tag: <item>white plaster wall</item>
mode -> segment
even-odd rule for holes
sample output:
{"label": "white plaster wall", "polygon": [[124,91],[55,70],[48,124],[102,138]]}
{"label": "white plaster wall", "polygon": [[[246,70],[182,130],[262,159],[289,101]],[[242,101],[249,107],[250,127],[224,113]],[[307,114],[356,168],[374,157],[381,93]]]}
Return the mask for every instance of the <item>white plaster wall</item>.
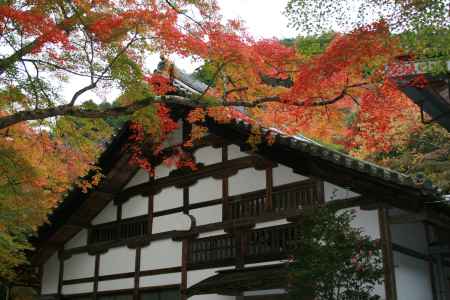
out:
{"label": "white plaster wall", "polygon": [[134,288],[134,278],[126,278],[122,279],[112,280],[103,281],[99,281],[98,286],[98,290],[101,291],[110,291],[122,289],[130,289]]}
{"label": "white plaster wall", "polygon": [[425,254],[429,253],[426,239],[425,226],[421,223],[412,223],[410,224],[396,224],[390,225],[392,242]]}
{"label": "white plaster wall", "polygon": [[236,175],[229,178],[229,195],[231,196],[250,192],[265,189],[266,187],[266,175],[265,170],[256,170],[252,168],[249,168],[240,170]]}
{"label": "white plaster wall", "polygon": [[[122,219],[130,218],[142,215],[146,215],[148,212],[148,198],[139,195],[131,198],[126,202],[122,206]],[[144,183],[149,182],[149,175],[144,169],[139,169],[133,177],[127,184],[124,189]]]}
{"label": "white plaster wall", "polygon": [[48,294],[52,294],[57,293],[58,289],[59,267],[59,260],[56,252],[54,255],[49,258],[43,266],[42,284],[41,291],[42,295]]}
{"label": "white plaster wall", "polygon": [[149,174],[143,169],[139,169],[136,173],[130,180],[127,184],[124,189],[141,184],[149,181]]}
{"label": "white plaster wall", "polygon": [[[361,229],[363,234],[367,235],[373,240],[380,239],[380,231],[378,214],[378,210],[362,210],[358,207],[352,207],[345,210],[353,210],[355,213],[355,218],[352,222],[351,225],[355,228]],[[385,299],[385,294],[384,283],[376,285],[374,290],[374,294],[379,295],[381,299]]]}
{"label": "white plaster wall", "polygon": [[337,186],[327,182],[324,182],[324,187],[325,201],[338,200],[350,198],[360,195],[344,188]]}
{"label": "white plaster wall", "polygon": [[183,206],[183,190],[178,188],[173,187],[169,187],[169,188],[164,189],[159,193],[154,196],[154,211],[156,212],[174,208]]}
{"label": "white plaster wall", "polygon": [[180,212],[181,213],[172,214],[164,216],[157,217],[153,219],[153,225],[152,230],[154,234],[157,233],[166,232],[176,230],[180,230],[185,227],[185,218],[184,214]]}
{"label": "white plaster wall", "polygon": [[239,158],[249,156],[247,153],[240,151],[240,150],[239,146],[235,145],[229,145],[228,148],[228,159],[230,160]]}
{"label": "white plaster wall", "polygon": [[94,225],[111,222],[115,221],[117,216],[117,205],[116,207],[112,201],[106,205],[106,207],[90,222]]}
{"label": "white plaster wall", "polygon": [[255,229],[257,229],[276,226],[287,224],[290,223],[285,219],[280,219],[282,220],[278,220],[267,222],[258,223],[255,225]]}
{"label": "white plaster wall", "polygon": [[295,182],[307,180],[309,178],[304,176],[294,173],[292,169],[286,166],[280,164],[277,167],[273,168],[273,183],[274,187]]}
{"label": "white plaster wall", "polygon": [[214,148],[210,146],[206,147],[204,147],[197,150],[194,153],[195,158],[197,163],[202,163],[205,165],[210,165],[222,162],[222,149],[220,148]]}
{"label": "white plaster wall", "polygon": [[87,244],[87,239],[88,233],[86,229],[84,229],[79,232],[71,239],[67,242],[64,246],[65,249],[69,249],[79,247],[86,246]]}
{"label": "white plaster wall", "polygon": [[233,296],[227,296],[215,294],[208,294],[206,295],[199,295],[193,296],[188,299],[193,300],[234,300],[237,298]]}
{"label": "white plaster wall", "polygon": [[195,217],[197,226],[209,224],[214,223],[222,222],[222,206],[221,204],[219,205],[210,206],[206,207],[197,209],[190,210],[189,213],[190,214]]}
{"label": "white plaster wall", "polygon": [[171,166],[169,167],[164,164],[161,164],[155,168],[155,179],[157,179],[169,176],[170,172],[176,169],[174,166]]}
{"label": "white plaster wall", "polygon": [[272,290],[267,290],[251,291],[245,292],[242,294],[246,297],[257,296],[263,296],[274,295],[272,296],[281,295],[285,295],[287,294],[287,290],[285,289],[270,289]]}
{"label": "white plaster wall", "polygon": [[194,185],[189,188],[189,200],[190,204],[202,202],[222,198],[222,181],[211,177],[209,177],[200,180]]}
{"label": "white plaster wall", "polygon": [[287,262],[287,260],[285,259],[281,260],[270,261],[257,263],[248,264],[245,264],[245,268],[258,267],[262,266],[266,266],[275,265]]}
{"label": "white plaster wall", "polygon": [[164,142],[163,145],[163,147],[169,147],[175,145],[180,144],[183,142],[182,135],[182,131],[183,125],[182,120],[180,120],[176,123],[178,124],[178,128],[171,133]]}
{"label": "white plaster wall", "polygon": [[89,283],[84,283],[69,285],[64,285],[62,288],[62,294],[64,295],[68,295],[85,293],[89,293],[93,291],[93,282],[87,282]]}
{"label": "white plaster wall", "polygon": [[378,210],[362,210],[358,207],[352,207],[345,210],[353,210],[355,213],[355,218],[351,224],[354,228],[359,228],[372,239],[380,239],[380,232],[378,214]]}
{"label": "white plaster wall", "polygon": [[64,261],[64,280],[78,279],[81,278],[93,277],[94,275],[95,261],[95,257],[90,255],[86,253],[80,253],[82,254],[77,254]]}
{"label": "white plaster wall", "polygon": [[135,256],[136,250],[125,247],[120,247],[118,248],[112,248],[106,253],[101,255],[100,257],[99,276],[121,273],[133,272],[135,269]]}
{"label": "white plaster wall", "polygon": [[179,273],[175,273],[163,274],[159,275],[145,276],[140,278],[140,284],[139,284],[141,288],[149,287],[153,287],[169,285],[181,284],[181,273],[177,272]]}
{"label": "white plaster wall", "polygon": [[[234,267],[223,267],[225,268],[207,269],[191,271],[188,271],[187,279],[187,283],[188,287],[190,287],[195,284],[209,277],[216,275],[216,271],[219,270],[227,269],[231,269]],[[235,296],[226,296],[214,294],[210,294],[208,295],[201,295],[193,296],[188,299],[192,300],[235,300]]]}
{"label": "white plaster wall", "polygon": [[148,199],[149,198],[138,195],[140,196],[135,196],[129,199],[127,202],[123,203],[122,208],[122,219],[125,219],[148,214]]}
{"label": "white plaster wall", "polygon": [[165,240],[161,240],[153,241],[150,245],[146,247],[141,249],[141,270],[153,270],[174,267],[181,267],[182,247],[182,242],[176,242],[170,239]]}
{"label": "white plaster wall", "polygon": [[214,236],[223,235],[227,233],[223,230],[215,230],[217,231],[212,231],[208,232],[200,233],[198,237],[199,239],[202,238]]}
{"label": "white plaster wall", "polygon": [[428,269],[428,262],[414,258],[394,251],[394,255],[395,275],[398,300],[433,300],[430,280],[430,275]]}
{"label": "white plaster wall", "polygon": [[223,270],[234,269],[234,266],[231,266],[227,267],[217,268],[205,269],[188,271],[187,278],[187,284],[188,288],[196,284],[205,279],[215,275],[217,274],[216,272],[220,270]]}

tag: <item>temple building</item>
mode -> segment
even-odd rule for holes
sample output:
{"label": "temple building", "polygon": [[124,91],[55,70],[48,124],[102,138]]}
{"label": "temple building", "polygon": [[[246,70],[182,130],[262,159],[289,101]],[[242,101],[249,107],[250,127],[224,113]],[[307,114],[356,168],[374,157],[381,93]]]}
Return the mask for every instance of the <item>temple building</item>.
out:
{"label": "temple building", "polygon": [[[51,216],[49,224],[41,228],[32,262],[41,269],[41,299],[96,300],[161,300],[190,299],[221,300],[244,299],[254,300],[287,299],[287,259],[297,245],[298,236],[302,229],[299,222],[304,211],[319,206],[333,206],[342,210],[353,209],[356,213],[355,226],[374,239],[380,239],[382,247],[384,275],[383,284],[376,287],[375,293],[386,300],[449,300],[450,264],[449,249],[450,209],[437,189],[429,183],[337,152],[301,136],[289,136],[275,129],[261,128],[261,134],[273,134],[273,143],[262,141],[255,150],[246,145],[253,128],[241,119],[222,125],[208,119],[209,135],[197,142],[190,151],[198,166],[198,170],[172,169],[155,159],[155,175],[150,177],[147,172],[129,164],[130,155],[124,147],[129,141],[130,129],[127,125],[118,133],[97,162],[106,176],[100,186],[86,193],[74,188]],[[183,118],[189,108],[180,106],[171,108],[180,126],[167,143],[167,147],[181,143],[189,129]],[[204,85],[178,75],[173,84],[183,92],[200,93]]]}

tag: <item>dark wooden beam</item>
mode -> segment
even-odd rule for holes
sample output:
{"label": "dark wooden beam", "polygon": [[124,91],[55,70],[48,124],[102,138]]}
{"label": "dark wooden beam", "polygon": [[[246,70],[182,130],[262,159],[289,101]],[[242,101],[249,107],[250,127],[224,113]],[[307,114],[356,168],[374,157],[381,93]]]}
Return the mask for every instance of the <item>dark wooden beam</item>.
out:
{"label": "dark wooden beam", "polygon": [[384,278],[384,282],[386,297],[387,300],[396,300],[397,298],[396,282],[395,278],[394,261],[392,249],[392,241],[389,223],[388,220],[388,210],[385,208],[380,208],[378,211],[380,234],[383,260]]}
{"label": "dark wooden beam", "polygon": [[135,186],[129,188],[120,193],[118,196],[119,201],[125,202],[133,196],[144,195],[150,193],[159,193],[163,188],[174,186],[182,186],[186,184],[192,184],[201,179],[206,177],[223,176],[223,174],[232,171],[253,167],[262,161],[260,158],[254,156],[250,156],[227,161],[224,163],[219,163],[203,167],[196,171],[193,171],[187,174],[182,174],[158,179],[151,183],[145,183]]}

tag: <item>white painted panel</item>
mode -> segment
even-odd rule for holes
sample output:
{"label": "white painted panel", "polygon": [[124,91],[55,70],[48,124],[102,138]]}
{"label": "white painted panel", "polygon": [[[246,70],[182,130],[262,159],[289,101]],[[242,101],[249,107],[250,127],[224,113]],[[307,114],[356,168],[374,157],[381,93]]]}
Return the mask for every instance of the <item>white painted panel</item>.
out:
{"label": "white painted panel", "polygon": [[287,261],[286,259],[282,260],[270,261],[264,262],[248,264],[245,264],[245,268],[257,267],[264,266],[276,265],[284,263],[288,262]]}
{"label": "white painted panel", "polygon": [[68,259],[64,263],[64,280],[76,279],[83,278],[92,277],[94,276],[95,260],[95,256],[92,256],[86,253],[83,253],[74,255]]}
{"label": "white painted panel", "polygon": [[86,229],[84,229],[79,232],[71,239],[67,242],[64,246],[65,249],[69,249],[79,247],[86,246],[87,244],[87,237],[88,233]]}
{"label": "white painted panel", "polygon": [[242,294],[246,297],[257,296],[280,295],[285,295],[287,294],[287,290],[285,289],[270,289],[272,290],[267,290],[251,291],[245,292]]}
{"label": "white painted panel", "polygon": [[189,188],[189,200],[190,204],[202,202],[222,198],[222,181],[209,177],[198,181],[197,183]]}
{"label": "white painted panel", "polygon": [[148,246],[141,249],[141,270],[153,270],[174,267],[181,267],[182,247],[182,242],[176,242],[171,239],[167,239],[163,240],[154,241]]}
{"label": "white painted panel", "polygon": [[194,153],[195,158],[197,163],[201,163],[205,165],[209,165],[218,163],[222,162],[222,149],[220,148],[214,148],[210,146],[206,147],[204,147],[197,150]]}
{"label": "white painted panel", "polygon": [[163,147],[166,148],[171,146],[180,144],[183,142],[182,135],[182,122],[181,120],[177,122],[178,126],[178,128],[171,133],[166,139],[163,144]]}
{"label": "white painted panel", "polygon": [[206,295],[198,295],[190,297],[189,300],[234,300],[237,298],[233,296],[227,296],[215,294],[208,294]]}
{"label": "white painted panel", "polygon": [[270,227],[287,224],[290,223],[285,219],[280,219],[282,220],[278,220],[267,222],[258,223],[255,225],[255,229]]}
{"label": "white painted panel", "polygon": [[360,195],[344,188],[337,186],[327,182],[324,182],[324,187],[325,201],[337,200],[351,198]]}
{"label": "white painted panel", "polygon": [[141,288],[148,287],[152,287],[170,285],[181,284],[181,273],[177,272],[179,273],[160,274],[162,275],[145,276],[140,278],[140,286]]}
{"label": "white painted panel", "polygon": [[111,248],[107,253],[100,255],[100,262],[99,275],[107,275],[121,273],[133,272],[135,268],[135,254],[136,250],[123,247],[118,248]]}
{"label": "white painted panel", "polygon": [[127,184],[124,189],[141,184],[149,181],[149,174],[143,169],[139,169],[136,173],[130,180]]}
{"label": "white painted panel", "polygon": [[169,188],[164,189],[159,193],[154,196],[154,211],[156,212],[179,207],[183,206],[183,190],[178,188],[173,187],[169,187]]}
{"label": "white painted panel", "polygon": [[98,290],[101,291],[110,291],[122,289],[130,289],[134,288],[134,278],[126,278],[122,279],[104,281],[99,281],[98,286]]}
{"label": "white painted panel", "polygon": [[414,258],[394,251],[394,255],[395,275],[398,298],[398,300],[432,300],[432,292],[430,280],[430,275],[428,269],[428,262]]}
{"label": "white painted panel", "polygon": [[428,248],[426,238],[425,228],[423,224],[419,223],[415,223],[413,224],[398,224],[390,225],[391,232],[392,242],[425,254],[429,253],[428,252]]}
{"label": "white painted panel", "polygon": [[228,159],[230,160],[239,158],[249,156],[247,153],[240,151],[240,150],[239,146],[235,145],[229,145],[228,148]]}
{"label": "white painted panel", "polygon": [[58,289],[59,267],[59,260],[57,255],[56,253],[48,259],[43,266],[42,286],[41,291],[42,295],[48,294],[52,294],[57,293]]}
{"label": "white painted panel", "polygon": [[202,238],[214,236],[223,235],[227,233],[223,230],[215,230],[217,231],[213,231],[202,233],[199,234],[198,238]]}
{"label": "white painted panel", "polygon": [[378,210],[372,210],[368,211],[366,210],[362,210],[358,207],[352,207],[345,210],[353,210],[355,213],[355,218],[351,224],[354,228],[359,228],[367,235],[372,239],[380,239],[380,234],[378,214]]}
{"label": "white painted panel", "polygon": [[281,165],[279,165],[273,169],[273,184],[274,186],[278,186],[296,182],[301,181],[307,180],[309,178],[304,176],[294,173],[292,169],[286,166],[279,164]]}
{"label": "white painted panel", "polygon": [[138,195],[131,198],[126,202],[122,204],[122,218],[125,219],[148,214],[148,199],[149,198]]}
{"label": "white painted panel", "polygon": [[115,221],[117,216],[117,207],[111,200],[106,206],[91,222],[94,225],[111,222]]}
{"label": "white painted panel", "polygon": [[265,189],[266,187],[266,174],[265,170],[256,170],[252,168],[249,168],[240,170],[236,175],[229,178],[229,195],[231,196],[250,192]]}
{"label": "white painted panel", "polygon": [[216,271],[234,269],[234,266],[229,266],[225,267],[219,268],[206,269],[198,270],[188,271],[187,278],[187,284],[188,288],[207,278],[208,278],[217,274]]}
{"label": "white painted panel", "polygon": [[[373,240],[380,239],[380,231],[378,214],[378,210],[372,210],[368,211],[366,210],[362,210],[358,207],[354,207],[345,210],[353,210],[355,213],[355,218],[352,222],[351,225],[355,228],[361,229],[363,233],[369,236]],[[385,293],[384,284],[380,284],[375,286],[374,290],[374,294],[379,295],[381,299],[385,299]]]}
{"label": "white painted panel", "polygon": [[154,234],[164,232],[176,230],[181,230],[186,227],[185,226],[186,221],[183,213],[180,213],[182,212],[174,214],[157,217],[153,219],[153,227],[152,229]]}
{"label": "white painted panel", "polygon": [[190,214],[195,217],[197,226],[209,224],[214,223],[222,222],[222,206],[221,204],[219,205],[209,206],[204,208],[194,209],[189,211]]}
{"label": "white painted panel", "polygon": [[170,172],[176,169],[174,166],[171,166],[169,167],[164,164],[161,164],[155,168],[155,179],[157,179],[169,176]]}
{"label": "white painted panel", "polygon": [[[223,267],[225,268],[211,269],[207,269],[192,271],[188,271],[187,282],[188,287],[190,287],[195,284],[209,277],[216,275],[216,271],[218,270],[231,269],[235,267]],[[237,299],[233,296],[226,296],[214,294],[210,294],[208,295],[197,295],[189,298],[189,300],[234,300]]]}
{"label": "white painted panel", "polygon": [[85,293],[89,293],[93,291],[93,282],[90,282],[86,283],[77,284],[69,285],[64,285],[62,288],[62,294],[66,295],[79,294]]}

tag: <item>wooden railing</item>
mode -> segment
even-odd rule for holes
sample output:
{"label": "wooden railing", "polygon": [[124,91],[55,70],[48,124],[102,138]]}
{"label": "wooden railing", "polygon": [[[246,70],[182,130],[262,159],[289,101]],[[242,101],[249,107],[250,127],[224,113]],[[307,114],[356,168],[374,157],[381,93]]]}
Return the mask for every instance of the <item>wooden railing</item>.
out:
{"label": "wooden railing", "polygon": [[[312,180],[306,180],[273,188],[272,193],[269,195],[266,190],[262,190],[235,196],[229,197],[229,208],[224,217],[224,221],[249,219],[267,216],[285,215],[288,213],[296,213],[304,208],[317,206],[323,203],[323,197],[319,187],[319,182]],[[148,216],[141,216],[131,219],[127,219],[115,222],[93,226],[90,230],[88,244],[113,241],[147,235],[148,233]],[[271,202],[268,206],[268,195],[270,197]],[[204,247],[209,247],[205,244]]]}
{"label": "wooden railing", "polygon": [[231,235],[221,235],[221,236],[205,238],[199,239],[190,244],[189,255],[189,262],[194,265],[198,265],[210,263],[217,263],[227,261],[233,261],[236,256],[236,242],[235,238]]}
{"label": "wooden railing", "polygon": [[255,230],[245,231],[241,234],[233,235],[229,234],[193,240],[190,244],[188,264],[192,267],[222,265],[227,264],[231,265],[235,264],[239,255],[249,262],[254,262],[263,261],[269,259],[281,259],[286,257],[299,246],[300,229],[298,224],[288,224],[284,225],[259,229]]}
{"label": "wooden railing", "polygon": [[267,214],[291,212],[297,211],[307,207],[311,207],[319,205],[323,202],[320,191],[318,187],[318,182],[314,181],[305,181],[286,185],[274,188],[271,197],[272,202],[271,206],[267,206],[267,194],[266,190],[263,190],[238,196],[230,197],[230,212],[227,218],[232,220],[245,218],[258,217]]}
{"label": "wooden railing", "polygon": [[88,243],[98,243],[117,240],[146,235],[148,232],[148,223],[147,218],[134,218],[136,219],[124,220],[118,222],[110,223],[102,225],[98,225],[93,227],[90,232],[89,239]]}

